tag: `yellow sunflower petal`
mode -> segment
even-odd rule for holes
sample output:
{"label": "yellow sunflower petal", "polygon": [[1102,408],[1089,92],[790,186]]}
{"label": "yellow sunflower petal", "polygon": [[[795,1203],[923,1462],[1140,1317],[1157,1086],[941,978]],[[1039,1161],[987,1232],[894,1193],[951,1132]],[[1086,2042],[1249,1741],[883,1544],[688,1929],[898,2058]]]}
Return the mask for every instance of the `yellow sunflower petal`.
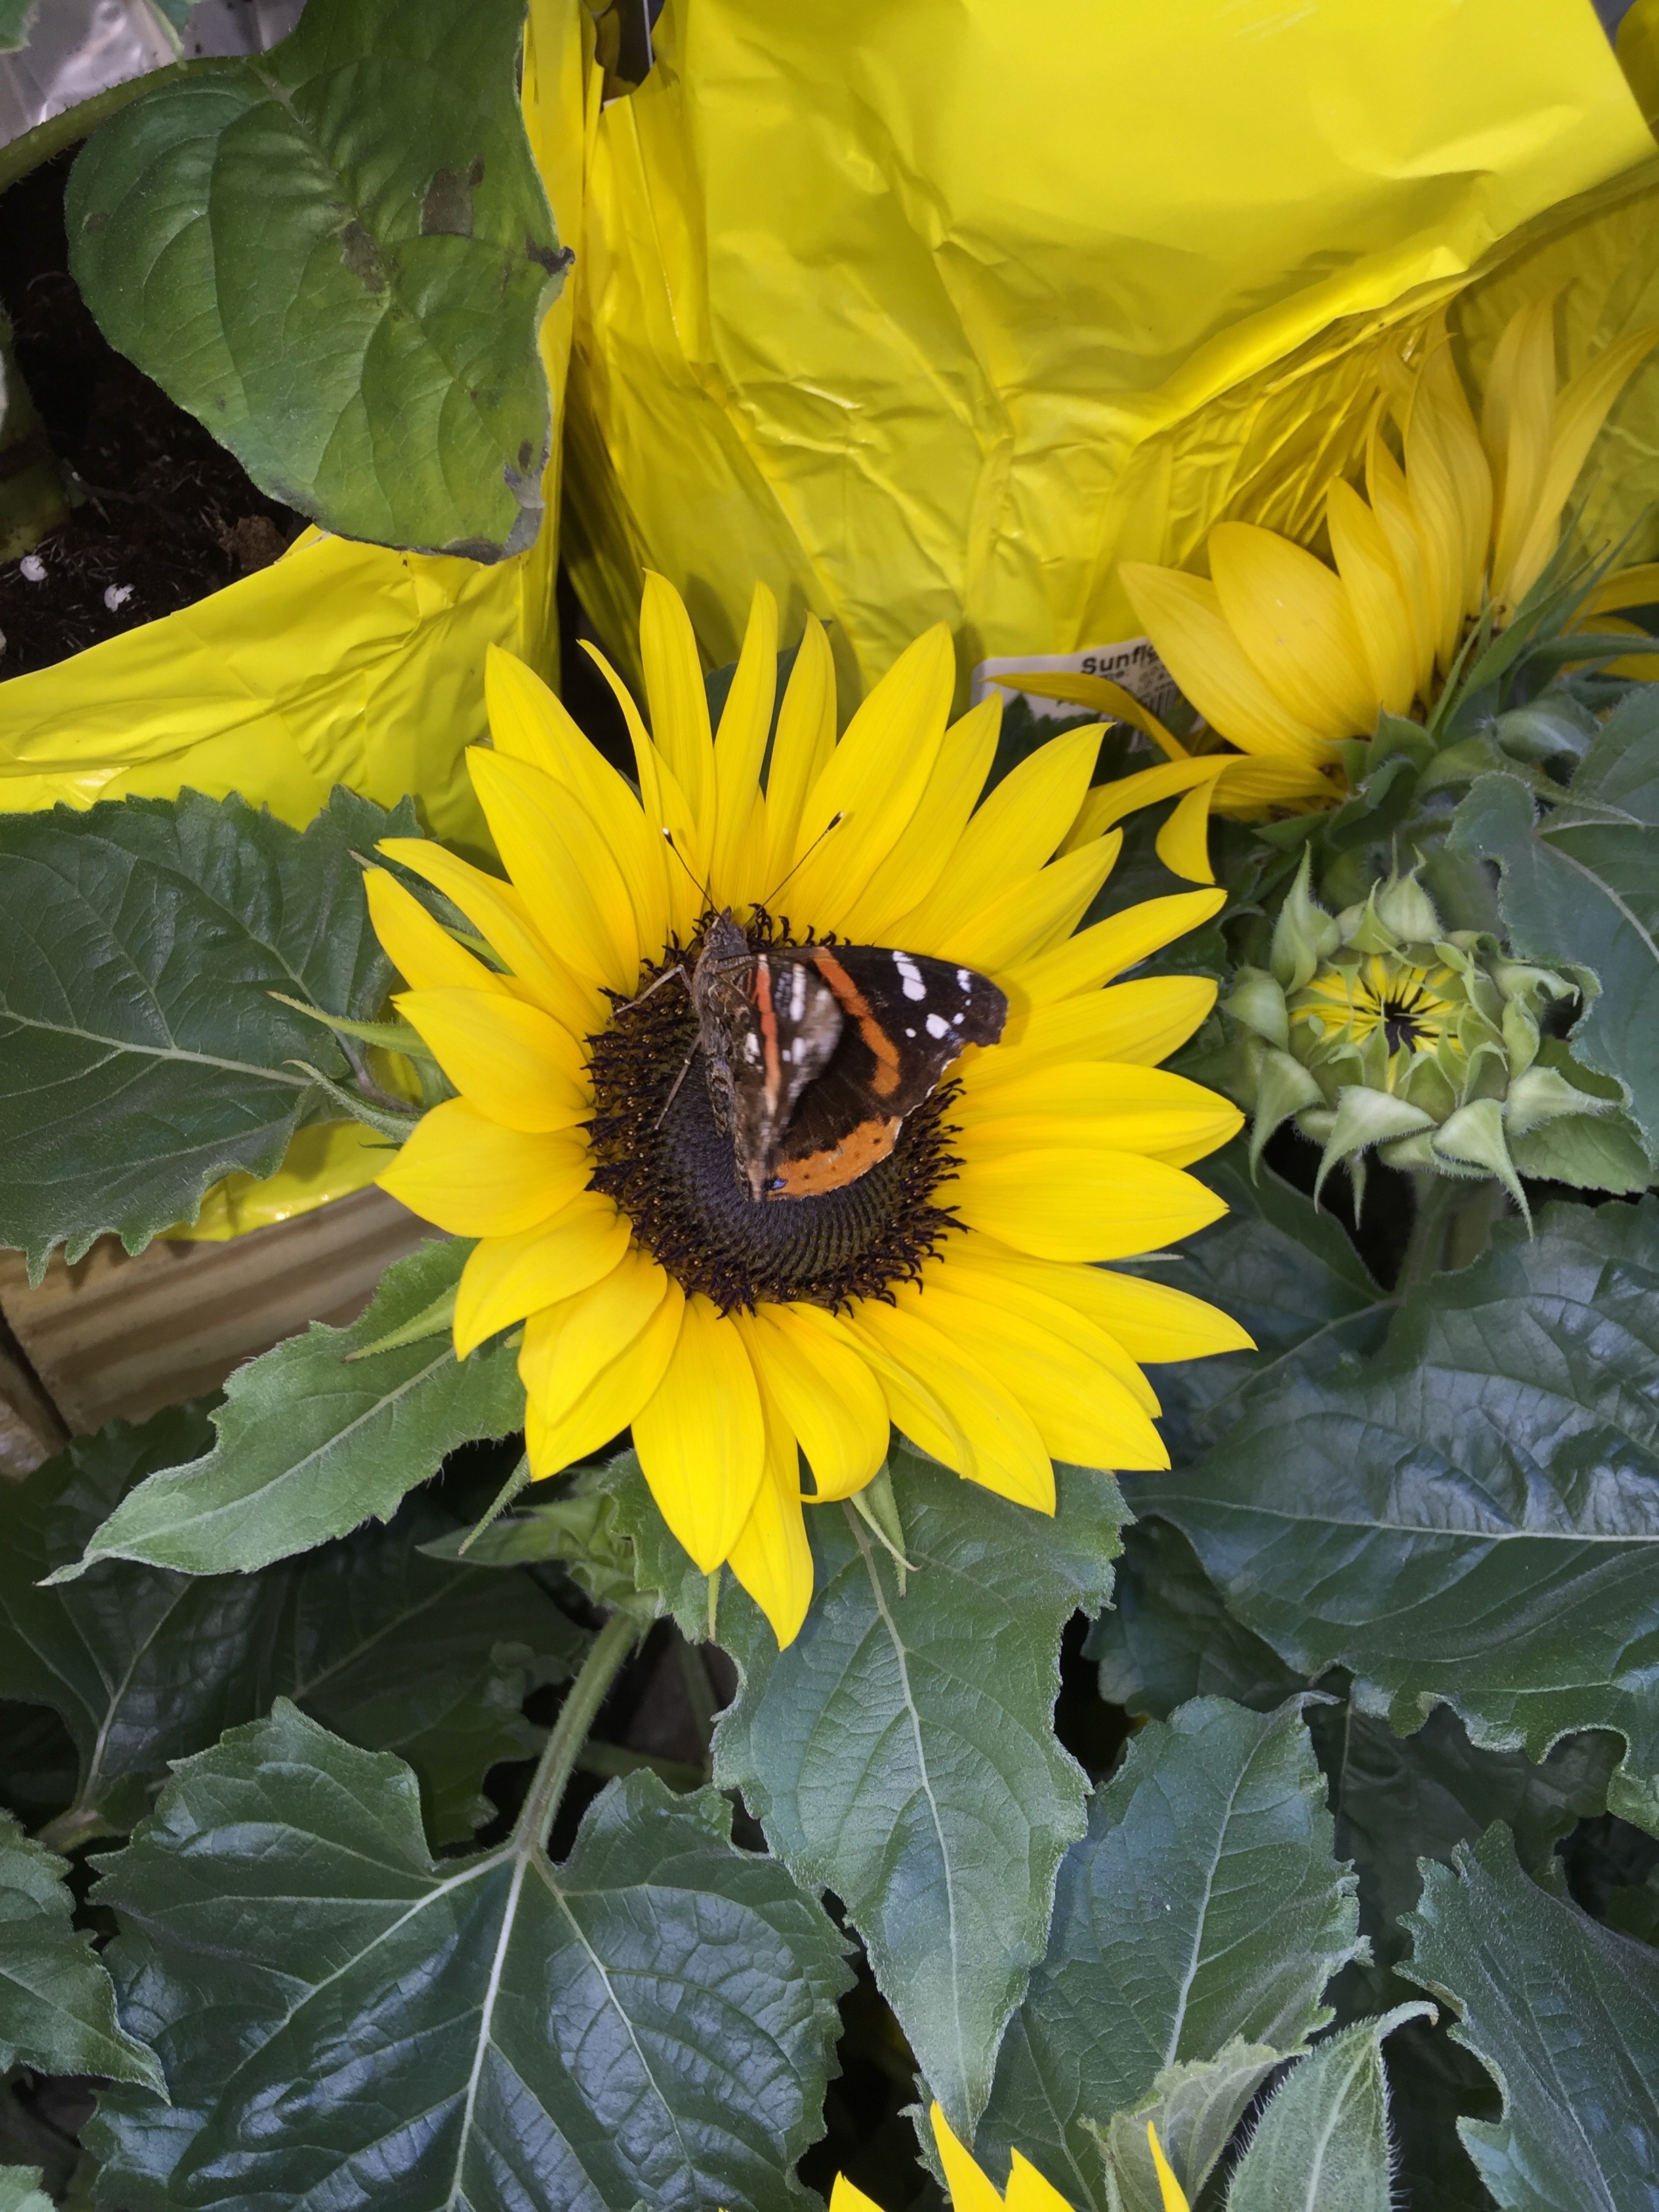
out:
{"label": "yellow sunflower petal", "polygon": [[1079,1331],[1066,1328],[1066,1312],[1056,1301],[1045,1316],[1039,1297],[1019,1298],[996,1283],[981,1284],[967,1273],[941,1268],[921,1286],[906,1285],[896,1293],[900,1309],[915,1311],[1001,1385],[1030,1415],[1045,1452],[1053,1459],[1097,1468],[1144,1470],[1168,1467],[1169,1455],[1146,1410],[1101,1361],[1078,1342]]}
{"label": "yellow sunflower petal", "polygon": [[940,2106],[935,2101],[930,2108],[930,2121],[954,2212],[1003,2212],[1002,2198],[968,2152],[953,2134]]}
{"label": "yellow sunflower petal", "polygon": [[1033,878],[1018,878],[951,932],[947,939],[921,938],[913,943],[907,927],[907,950],[939,955],[991,975],[1032,959],[1060,940],[1067,939],[1108,876],[1121,848],[1121,833],[1113,832],[1053,861]]}
{"label": "yellow sunflower petal", "polygon": [[925,1279],[969,1288],[984,1303],[1007,1302],[1101,1364],[1146,1414],[1155,1417],[1162,1409],[1155,1389],[1123,1344],[1079,1298],[1061,1296],[1061,1285],[1073,1276],[1099,1272],[1085,1267],[1034,1259],[1014,1252],[976,1231],[964,1231],[951,1241]]}
{"label": "yellow sunflower petal", "polygon": [[1055,1294],[1070,1298],[1116,1338],[1134,1359],[1157,1364],[1255,1348],[1254,1339],[1231,1316],[1170,1285],[1103,1269],[1078,1270],[1076,1278],[1058,1287]]}
{"label": "yellow sunflower petal", "polygon": [[507,981],[459,944],[386,869],[371,868],[365,872],[364,885],[372,923],[384,951],[407,982],[416,988],[465,986],[478,992],[510,996]]}
{"label": "yellow sunflower petal", "polygon": [[1227,1209],[1211,1191],[1182,1171],[1139,1155],[1091,1148],[1056,1146],[967,1160],[947,1190],[963,1220],[1019,1250],[1054,1260],[1094,1261],[1125,1257],[1158,1248],[1209,1224]]}
{"label": "yellow sunflower petal", "polygon": [[1218,912],[1225,902],[1225,892],[1218,887],[1148,901],[1094,925],[1035,958],[1012,967],[1000,979],[1013,1001],[1036,1006],[1094,988],[1191,931]]}
{"label": "yellow sunflower petal", "polygon": [[1135,1152],[1182,1166],[1204,1156],[1237,1133],[1243,1118],[1230,1100],[1163,1069],[1097,1061],[1011,1071],[1002,1082],[976,1084],[954,1143],[968,1157],[978,1158],[1048,1144],[1084,1146],[1097,1143],[1115,1152]]}
{"label": "yellow sunflower petal", "polygon": [[505,1128],[466,1099],[446,1101],[426,1114],[377,1182],[410,1210],[453,1235],[485,1237],[510,1236],[546,1219],[585,1188],[592,1161],[586,1141],[571,1133],[531,1134]]}
{"label": "yellow sunflower petal", "polygon": [[1017,2148],[1011,2153],[1011,2170],[1006,2201],[1006,2212],[1073,2212],[1069,2203]]}
{"label": "yellow sunflower petal", "polygon": [[1137,616],[1182,693],[1219,733],[1246,752],[1289,756],[1316,763],[1328,756],[1327,732],[1299,717],[1264,680],[1224,617],[1217,588],[1212,582],[1146,563],[1122,562],[1117,572]]}
{"label": "yellow sunflower petal", "polygon": [[714,754],[704,675],[690,621],[678,593],[663,576],[646,571],[640,623],[640,642],[653,739],[684,794],[705,847],[712,837],[715,805]]}
{"label": "yellow sunflower petal", "polygon": [[834,2182],[828,2212],[882,2212],[882,2209],[842,2175],[838,2175]]}
{"label": "yellow sunflower petal", "polygon": [[876,685],[852,720],[805,803],[793,857],[801,862],[790,884],[790,902],[820,930],[837,927],[903,833],[927,787],[945,732],[955,675],[955,651],[946,626],[939,623],[913,643]]}
{"label": "yellow sunflower petal", "polygon": [[529,763],[574,793],[594,823],[601,842],[617,861],[633,907],[639,944],[654,949],[667,941],[669,915],[658,836],[625,781],[588,739],[543,679],[515,657],[492,644],[486,656],[486,699],[494,748]]}
{"label": "yellow sunflower petal", "polygon": [[1481,417],[1481,434],[1494,484],[1494,522],[1491,566],[1494,599],[1508,601],[1507,585],[1522,542],[1533,517],[1553,439],[1555,406],[1555,344],[1553,319],[1557,292],[1525,302],[1507,322],[1497,342],[1488,374]]}
{"label": "yellow sunflower petal", "polygon": [[[1133,813],[1198,787],[1212,785],[1226,770],[1230,756],[1216,755],[1165,763],[1088,789],[1072,826],[1060,848],[1065,853],[1076,849]],[[1196,880],[1213,880],[1207,873]]]}
{"label": "yellow sunflower petal", "polygon": [[[533,1394],[527,1393],[526,1437],[533,1476],[541,1480],[598,1450],[630,1425],[659,1388],[673,1352],[683,1321],[684,1297],[678,1284],[669,1278],[662,1299],[637,1335],[595,1374],[586,1388],[556,1413],[544,1413]],[[528,1344],[533,1322],[526,1328]]]}
{"label": "yellow sunflower petal", "polygon": [[921,951],[950,943],[951,933],[966,923],[1016,878],[1027,877],[1043,866],[1055,852],[1087,841],[1066,834],[1082,808],[1104,726],[1097,726],[1065,734],[1044,744],[1006,775],[969,821],[945,875],[926,898],[913,902],[901,927],[905,949]]}
{"label": "yellow sunflower petal", "polygon": [[767,898],[781,885],[796,855],[798,831],[807,795],[825,768],[835,746],[836,699],[833,659],[823,626],[815,616],[809,615],[779,714],[766,789],[766,851],[759,883],[759,895]]}
{"label": "yellow sunflower petal", "polygon": [[1561,513],[1610,409],[1633,371],[1659,340],[1659,327],[1633,332],[1609,344],[1560,392],[1555,405],[1553,435],[1547,461],[1537,489],[1534,509],[1502,587],[1502,602],[1511,606],[1522,599],[1542,571],[1558,541]]}
{"label": "yellow sunflower petal", "polygon": [[654,1499],[672,1533],[705,1574],[723,1563],[752,1508],[764,1461],[764,1428],[755,1373],[739,1333],[702,1293],[688,1297],[676,1349],[659,1387],[633,1422],[635,1444]]}
{"label": "yellow sunflower petal", "polygon": [[625,1247],[586,1283],[572,1279],[531,1309],[519,1362],[520,1377],[545,1419],[556,1421],[591,1387],[595,1377],[640,1338],[668,1296],[671,1279],[659,1264],[635,1248]]}
{"label": "yellow sunflower petal", "polygon": [[[671,929],[684,934],[706,903],[702,892],[708,872],[708,845],[684,791],[648,733],[635,702],[624,682],[590,640],[580,643],[611,691],[623,715],[635,756],[641,807],[659,853]],[[653,949],[648,939],[641,939],[645,951]]]}
{"label": "yellow sunflower petal", "polygon": [[1354,615],[1374,690],[1384,710],[1400,716],[1407,714],[1415,695],[1417,680],[1416,639],[1395,556],[1381,522],[1352,486],[1340,479],[1331,486],[1327,497],[1327,521],[1335,563]]}
{"label": "yellow sunflower petal", "polygon": [[924,1379],[906,1363],[897,1359],[858,1324],[857,1316],[832,1315],[818,1307],[801,1304],[788,1308],[799,1333],[849,1347],[874,1377],[884,1401],[890,1422],[933,1457],[959,1470],[969,1458],[968,1443],[949,1411]]}
{"label": "yellow sunflower petal", "polygon": [[[1021,1403],[978,1361],[926,1319],[923,1309],[866,1301],[858,1308],[854,1326],[897,1364],[925,1379],[931,1392],[946,1409],[967,1449],[944,1460],[959,1474],[1017,1503],[1052,1514],[1054,1502],[1052,1464],[1035,1422]],[[927,1450],[934,1448],[921,1437],[912,1437]]]}
{"label": "yellow sunflower petal", "polygon": [[908,825],[865,890],[843,918],[842,929],[852,939],[866,942],[896,941],[912,950],[908,922],[899,921],[939,884],[949,867],[949,883],[956,883],[963,866],[963,836],[994,757],[1001,712],[1000,698],[990,698],[947,727],[932,775]]}
{"label": "yellow sunflower petal", "polygon": [[1011,1014],[1002,1045],[965,1060],[956,1072],[971,1093],[981,1085],[994,1084],[1038,1067],[1084,1060],[1112,1060],[1151,1066],[1164,1060],[1196,1031],[1214,1006],[1218,987],[1212,980],[1195,975],[1137,979]]}
{"label": "yellow sunflower petal", "polygon": [[761,805],[759,779],[771,723],[776,687],[778,621],[775,598],[763,584],[757,584],[739,658],[714,743],[716,823],[710,868],[710,893],[716,907],[734,903],[763,890],[755,880],[763,849],[764,827],[756,822]]}
{"label": "yellow sunflower petal", "polygon": [[1449,668],[1456,651],[1465,617],[1480,611],[1491,532],[1492,496],[1491,472],[1445,331],[1443,309],[1432,320],[1404,433],[1405,471],[1430,578],[1440,607],[1438,654],[1443,668]]}
{"label": "yellow sunflower petal", "polygon": [[512,886],[489,876],[434,842],[418,839],[385,840],[378,848],[433,884],[453,902],[505,965],[515,988],[579,1037],[594,1032],[608,1019],[608,1005],[592,984],[581,980],[552,954],[530,920],[522,897]]}
{"label": "yellow sunflower petal", "polygon": [[1403,471],[1383,441],[1380,412],[1373,418],[1367,441],[1366,486],[1369,502],[1393,555],[1413,640],[1414,696],[1430,696],[1440,630],[1426,557]]}
{"label": "yellow sunflower petal", "polygon": [[1581,605],[1577,620],[1580,627],[1598,627],[1591,618],[1607,611],[1634,606],[1644,607],[1659,603],[1659,563],[1644,563],[1622,569],[1605,578]]}
{"label": "yellow sunflower petal", "polygon": [[489,1237],[479,1242],[464,1267],[457,1296],[454,1331],[457,1356],[464,1358],[486,1338],[540,1310],[586,1292],[618,1267],[629,1246],[630,1227],[608,1197],[586,1189],[550,1218],[513,1235]]}
{"label": "yellow sunflower petal", "polygon": [[765,1464],[750,1510],[727,1556],[734,1577],[769,1620],[781,1649],[787,1647],[798,1634],[811,1601],[814,1578],[813,1560],[804,1523],[796,1438],[763,1384],[761,1395],[766,1434]]}
{"label": "yellow sunflower petal", "polygon": [[864,1487],[878,1470],[887,1453],[890,1427],[884,1396],[867,1363],[843,1337],[825,1334],[796,1307],[763,1305],[752,1316],[734,1316],[763,1388],[775,1400],[811,1468],[818,1500],[844,1498]]}
{"label": "yellow sunflower petal", "polygon": [[521,761],[474,746],[467,756],[471,779],[494,839],[516,888],[525,896],[542,932],[580,975],[615,989],[630,990],[639,974],[641,946],[633,907],[620,867],[593,820],[574,793]]}
{"label": "yellow sunflower petal", "polygon": [[1007,671],[992,678],[1000,688],[1080,706],[1115,720],[1124,722],[1149,737],[1167,762],[1188,759],[1190,751],[1130,692],[1110,679],[1091,674]]}
{"label": "yellow sunflower petal", "polygon": [[580,1047],[566,1030],[539,1008],[498,993],[454,988],[405,991],[394,1000],[398,1009],[416,1029],[457,1090],[504,1127],[531,1133],[568,1128],[586,1119],[592,1109]]}
{"label": "yellow sunflower petal", "polygon": [[1227,521],[1213,527],[1207,540],[1212,574],[1224,620],[1267,686],[1299,720],[1331,739],[1370,734],[1375,726],[1379,702],[1351,604],[1340,578],[1311,554],[1275,532],[1253,525]]}

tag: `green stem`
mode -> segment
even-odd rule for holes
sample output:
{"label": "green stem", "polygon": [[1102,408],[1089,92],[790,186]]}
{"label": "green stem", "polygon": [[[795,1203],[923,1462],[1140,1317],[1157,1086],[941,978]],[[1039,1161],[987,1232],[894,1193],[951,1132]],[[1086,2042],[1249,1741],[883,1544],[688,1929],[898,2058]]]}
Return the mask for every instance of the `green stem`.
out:
{"label": "green stem", "polygon": [[1454,1181],[1429,1170],[1418,1170],[1415,1176],[1416,1209],[1412,1232],[1395,1287],[1396,1292],[1421,1281],[1440,1270],[1449,1218],[1463,1193]]}
{"label": "green stem", "polygon": [[620,1611],[612,1614],[599,1632],[561,1709],[542,1753],[516,1825],[515,1838],[520,1852],[544,1849],[567,1784],[586,1736],[617,1674],[633,1649],[638,1632],[637,1624]]}

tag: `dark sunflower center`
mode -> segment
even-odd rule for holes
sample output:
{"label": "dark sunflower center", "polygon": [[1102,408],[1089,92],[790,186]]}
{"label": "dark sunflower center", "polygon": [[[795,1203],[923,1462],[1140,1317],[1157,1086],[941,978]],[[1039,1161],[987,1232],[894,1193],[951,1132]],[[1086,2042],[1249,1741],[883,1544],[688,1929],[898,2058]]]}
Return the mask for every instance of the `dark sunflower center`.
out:
{"label": "dark sunflower center", "polygon": [[1413,987],[1382,996],[1377,1002],[1376,1011],[1390,1054],[1401,1048],[1416,1050],[1430,1035],[1425,998],[1420,987]]}
{"label": "dark sunflower center", "polygon": [[[676,947],[640,978],[639,996],[617,1005],[611,1025],[588,1040],[595,1105],[590,1128],[596,1163],[592,1185],[616,1199],[641,1241],[689,1292],[703,1291],[721,1310],[751,1310],[761,1302],[806,1301],[836,1310],[914,1277],[956,1223],[953,1211],[933,1202],[933,1192],[956,1166],[947,1115],[959,1086],[945,1084],[906,1119],[891,1154],[843,1188],[807,1197],[754,1200],[738,1172],[731,1135],[716,1122],[687,981],[677,977],[659,982],[683,961]],[[796,942],[762,921],[748,932],[752,947]],[[696,959],[696,941],[683,957],[687,977]]]}

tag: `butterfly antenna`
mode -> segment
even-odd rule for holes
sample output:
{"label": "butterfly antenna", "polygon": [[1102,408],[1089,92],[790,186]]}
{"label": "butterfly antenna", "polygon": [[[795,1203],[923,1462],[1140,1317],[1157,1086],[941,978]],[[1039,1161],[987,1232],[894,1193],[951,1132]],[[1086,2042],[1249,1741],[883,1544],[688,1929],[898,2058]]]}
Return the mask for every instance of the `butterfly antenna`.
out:
{"label": "butterfly antenna", "polygon": [[827,836],[846,819],[843,809],[836,812],[805,851],[774,887],[772,890],[761,903],[762,911],[769,912],[778,894],[805,864]]}
{"label": "butterfly antenna", "polygon": [[661,835],[669,849],[679,862],[699,892],[704,911],[712,909],[712,892],[708,884],[699,880],[689,863],[675,844],[672,830],[663,825]]}

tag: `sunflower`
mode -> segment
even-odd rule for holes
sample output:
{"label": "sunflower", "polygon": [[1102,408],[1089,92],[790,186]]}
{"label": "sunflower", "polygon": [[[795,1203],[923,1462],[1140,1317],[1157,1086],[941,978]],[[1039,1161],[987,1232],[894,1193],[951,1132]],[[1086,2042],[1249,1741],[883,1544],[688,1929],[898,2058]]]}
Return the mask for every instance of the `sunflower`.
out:
{"label": "sunflower", "polygon": [[[1013,2152],[1006,2194],[1000,2193],[952,2131],[937,2102],[929,2112],[935,2143],[949,2190],[952,2212],[1072,2212],[1067,2202],[1018,2150]],[[1165,2157],[1154,2125],[1147,2122],[1148,2149],[1158,2183],[1164,2212],[1189,2212],[1188,2202]],[[839,2176],[830,2197],[830,2212],[882,2212],[871,2197]]]}
{"label": "sunflower", "polygon": [[[705,1573],[727,1563],[787,1644],[799,1628],[812,1589],[799,1463],[811,1472],[807,1503],[851,1498],[883,1468],[892,1425],[956,1473],[1042,1513],[1054,1509],[1054,1459],[1127,1470],[1168,1464],[1140,1364],[1225,1351],[1249,1341],[1231,1321],[1181,1292],[1098,1266],[1180,1238],[1224,1210],[1184,1168],[1229,1139],[1242,1119],[1230,1103],[1156,1066],[1204,1019],[1215,993],[1197,977],[1112,981],[1216,911],[1218,890],[1168,896],[1077,931],[1118,853],[1116,832],[1054,857],[1086,793],[1101,731],[1065,733],[1022,763],[977,805],[995,753],[1000,708],[988,702],[947,726],[955,656],[943,625],[915,641],[872,691],[837,743],[830,650],[810,619],[773,730],[778,628],[772,595],[760,588],[717,732],[685,608],[655,576],[646,585],[641,639],[652,731],[602,659],[631,735],[636,783],[611,767],[527,667],[495,651],[486,675],[492,742],[468,757],[507,882],[423,840],[388,840],[381,851],[453,901],[469,930],[449,932],[386,870],[368,878],[379,935],[409,988],[397,1000],[459,1094],[425,1114],[380,1182],[419,1215],[475,1244],[460,1279],[453,1326],[459,1355],[520,1323],[530,1471],[541,1480],[592,1455],[627,1427],[665,1522]],[[708,930],[729,912],[751,949],[836,939],[959,963],[1000,985],[1010,1006],[1000,1042],[969,1052],[902,1125],[890,1155],[841,1188],[797,1198],[752,1199],[718,1121],[686,977]]]}
{"label": "sunflower", "polygon": [[[1342,740],[1371,736],[1382,712],[1403,716],[1430,708],[1456,661],[1468,623],[1486,609],[1500,628],[1510,619],[1557,550],[1566,502],[1612,404],[1659,333],[1647,329],[1614,341],[1558,393],[1551,296],[1524,305],[1498,337],[1479,426],[1452,357],[1443,312],[1431,321],[1419,362],[1401,372],[1372,416],[1364,459],[1366,498],[1344,480],[1332,484],[1325,507],[1331,563],[1269,530],[1235,520],[1217,524],[1207,536],[1208,580],[1146,563],[1123,562],[1119,572],[1136,613],[1177,684],[1217,732],[1249,757],[1297,768],[1339,797],[1336,749]],[[1659,568],[1649,566],[1605,580],[1587,599],[1581,619],[1659,599]],[[1400,429],[1398,460],[1382,433],[1385,404]],[[1595,628],[1644,632],[1601,619]]]}

